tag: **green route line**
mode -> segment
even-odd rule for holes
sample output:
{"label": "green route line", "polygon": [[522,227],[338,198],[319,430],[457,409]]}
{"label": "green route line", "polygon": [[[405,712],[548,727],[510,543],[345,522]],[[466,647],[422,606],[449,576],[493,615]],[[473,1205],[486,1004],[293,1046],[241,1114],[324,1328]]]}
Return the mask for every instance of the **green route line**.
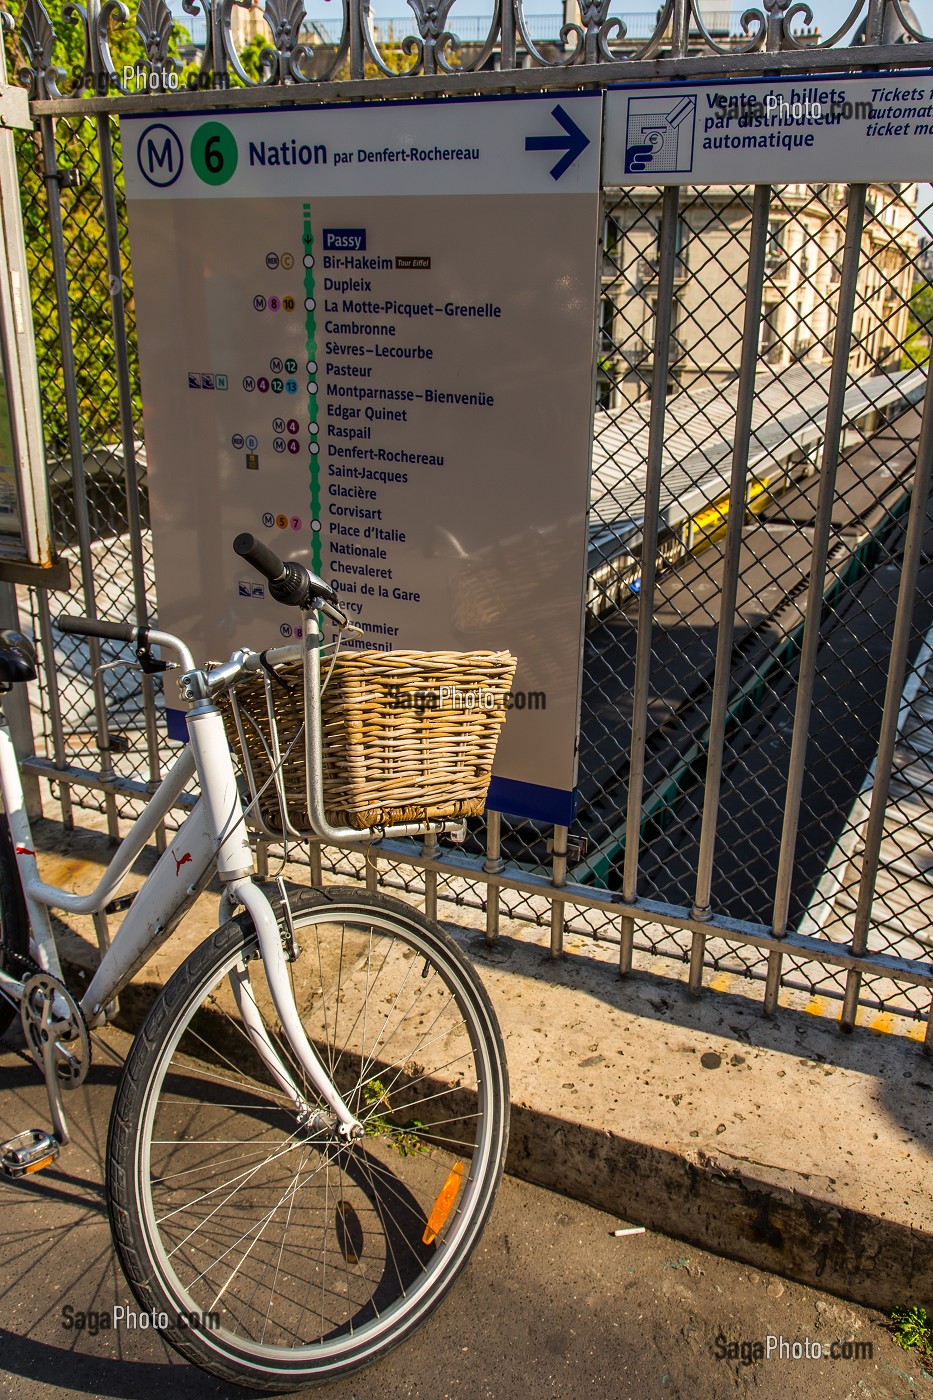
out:
{"label": "green route line", "polygon": [[319,446],[316,436],[319,427],[317,398],[318,394],[317,371],[314,259],[310,203],[303,206],[303,225],[305,316],[308,388],[309,434],[309,461],[312,569],[321,575],[322,565],[322,537]]}

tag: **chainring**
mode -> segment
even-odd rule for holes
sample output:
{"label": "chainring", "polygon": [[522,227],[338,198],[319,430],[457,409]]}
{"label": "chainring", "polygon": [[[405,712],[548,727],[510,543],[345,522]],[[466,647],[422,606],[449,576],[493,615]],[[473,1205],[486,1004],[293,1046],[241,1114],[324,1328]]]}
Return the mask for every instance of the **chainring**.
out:
{"label": "chainring", "polygon": [[[85,1081],[91,1062],[91,1042],[86,1020],[77,1001],[60,981],[48,973],[41,970],[24,983],[20,1014],[27,1050],[44,1075],[44,1048],[54,1038],[54,1060],[58,1085],[65,1091],[76,1089]],[[53,1005],[56,1000],[66,1008],[66,1017],[53,1016]]]}

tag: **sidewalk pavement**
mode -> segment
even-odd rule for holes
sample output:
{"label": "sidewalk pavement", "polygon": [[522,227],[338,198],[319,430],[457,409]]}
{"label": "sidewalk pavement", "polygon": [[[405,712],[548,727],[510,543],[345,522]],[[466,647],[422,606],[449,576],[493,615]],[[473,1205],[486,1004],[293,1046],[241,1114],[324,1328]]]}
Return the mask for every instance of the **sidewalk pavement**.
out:
{"label": "sidewalk pavement", "polygon": [[[760,988],[732,979],[729,990],[689,997],[680,964],[636,955],[636,971],[624,982],[617,976],[614,946],[571,939],[564,959],[550,962],[536,928],[505,919],[497,946],[486,949],[480,912],[439,902],[439,917],[475,963],[491,996],[506,1038],[513,1103],[508,1169],[512,1174],[700,1247],[884,1311],[933,1297],[933,1202],[929,1188],[933,1148],[933,1069],[915,1038],[865,1029],[844,1038],[832,1020],[790,1004],[768,1021],[760,1013]],[[34,829],[41,875],[50,882],[82,894],[95,888],[112,849],[101,833],[43,821]],[[183,924],[121,996],[120,1026],[134,1031],[151,1000],[183,958],[217,925],[217,893],[206,892]],[[56,932],[68,980],[85,984],[99,958],[90,919],[56,916]],[[137,888],[154,860],[151,850],[141,855],[125,889]],[[294,883],[307,884],[307,867],[291,866],[283,873]]]}

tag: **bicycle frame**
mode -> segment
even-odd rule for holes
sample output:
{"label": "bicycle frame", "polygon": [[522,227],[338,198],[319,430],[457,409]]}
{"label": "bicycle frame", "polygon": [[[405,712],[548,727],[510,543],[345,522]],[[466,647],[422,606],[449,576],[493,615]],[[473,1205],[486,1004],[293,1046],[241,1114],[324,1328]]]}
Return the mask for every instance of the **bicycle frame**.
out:
{"label": "bicycle frame", "polygon": [[[90,1030],[106,1022],[108,1006],[174,930],[216,871],[224,886],[221,920],[242,904],[255,926],[269,991],[286,1040],[304,1077],[335,1116],[337,1135],[348,1141],[364,1131],[331,1082],[305,1032],[295,1004],[279,920],[262,889],[254,882],[253,853],[224,723],[213,697],[245,671],[263,662],[256,653],[238,652],[212,674],[196,669],[185,645],[169,634],[149,630],[146,643],[175,651],[184,667],[179,690],[188,703],[188,743],[117,850],[96,889],[88,895],[74,895],[41,881],[25,806],[18,763],[6,721],[0,713],[0,793],[9,824],[30,924],[30,952],[42,971],[62,981],[48,910],[100,917],[117,892],[130,867],[195,775],[202,795],[136,895],[79,1005]],[[315,608],[302,609],[303,641],[298,651],[303,662],[308,804],[314,832],[323,839],[341,842],[366,840],[362,832],[329,824],[324,808],[320,704],[320,647],[322,638]],[[232,970],[229,981],[246,1033],[272,1076],[293,1102],[302,1121],[316,1116],[265,1030],[245,967]],[[460,821],[442,821],[388,826],[380,835],[401,836],[463,830]],[[68,1138],[56,1073],[45,1069],[53,1125],[59,1144]],[[22,1002],[25,982],[0,969],[0,994]],[[52,997],[54,1014],[63,1024],[72,1018],[61,992]],[[265,655],[283,658],[292,648]]]}
{"label": "bicycle frame", "polygon": [[[253,881],[253,857],[232,761],[220,711],[206,699],[194,705],[188,713],[189,742],[114,855],[96,890],[87,895],[74,895],[41,881],[24,801],[18,764],[6,720],[0,717],[0,789],[11,830],[19,874],[30,919],[30,951],[41,968],[61,980],[61,971],[49,920],[50,908],[74,914],[100,914],[116,893],[134,861],[195,773],[203,794],[134,899],[80,1004],[90,1029],[106,1021],[106,1007],[168,937],[194,902],[216,870],[225,886],[222,910],[244,905],[256,929],[268,987],[286,1039],[305,1078],[336,1117],[338,1135],[349,1139],[363,1130],[334,1087],[306,1036],[295,1005],[278,918],[264,893]],[[247,1032],[262,1060],[301,1113],[311,1109],[269,1037],[256,1010],[247,976],[234,975],[229,979]],[[54,1127],[60,1143],[69,1139],[57,1085],[47,1085]],[[20,1002],[24,983],[0,971],[0,991]]]}

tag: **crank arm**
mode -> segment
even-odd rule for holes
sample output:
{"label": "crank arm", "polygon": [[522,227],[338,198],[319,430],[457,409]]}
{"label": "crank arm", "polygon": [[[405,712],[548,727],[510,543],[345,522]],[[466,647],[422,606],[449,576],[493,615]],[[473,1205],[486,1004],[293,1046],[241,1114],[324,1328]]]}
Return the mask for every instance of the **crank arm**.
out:
{"label": "crank arm", "polygon": [[41,1051],[43,1072],[54,1136],[61,1147],[69,1142],[68,1127],[62,1104],[62,1093],[57,1070],[56,1055],[57,1036],[61,1029],[61,1024],[52,1020],[53,1006],[53,998],[46,997],[42,1013],[41,1026],[43,1034]]}

